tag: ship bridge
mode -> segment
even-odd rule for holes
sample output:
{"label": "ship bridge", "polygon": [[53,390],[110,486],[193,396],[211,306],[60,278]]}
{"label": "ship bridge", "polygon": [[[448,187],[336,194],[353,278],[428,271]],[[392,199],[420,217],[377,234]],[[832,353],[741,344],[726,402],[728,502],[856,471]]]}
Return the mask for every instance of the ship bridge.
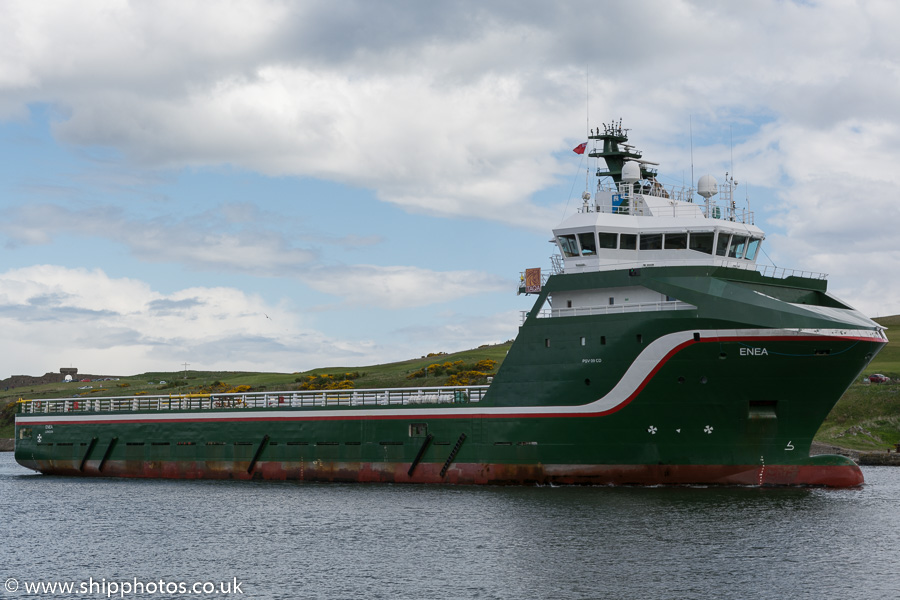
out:
{"label": "ship bridge", "polygon": [[[627,144],[627,132],[618,121],[590,131],[589,140],[595,144],[587,156],[605,160],[606,168],[596,168],[597,184],[593,197],[587,190],[582,196],[583,204],[577,212],[554,229],[554,240],[560,254],[554,257],[554,272],[578,272],[654,266],[689,265],[728,266],[753,269],[765,234],[755,225],[752,211],[737,208],[734,198],[735,181],[726,173],[724,185],[720,185],[709,175],[701,177],[696,188],[664,186],[657,179],[656,163],[644,159],[641,152]],[[695,193],[704,199],[694,203]]]}
{"label": "ship bridge", "polygon": [[667,188],[654,181],[649,183],[621,182],[613,186],[599,186],[591,204],[587,196],[578,212],[555,228],[553,241],[558,247],[560,254],[555,261],[555,272],[575,272],[616,269],[629,267],[675,265],[710,265],[755,268],[756,259],[765,236],[762,230],[754,225],[752,212],[736,209],[728,199],[723,203],[695,203],[689,200],[690,189]]}

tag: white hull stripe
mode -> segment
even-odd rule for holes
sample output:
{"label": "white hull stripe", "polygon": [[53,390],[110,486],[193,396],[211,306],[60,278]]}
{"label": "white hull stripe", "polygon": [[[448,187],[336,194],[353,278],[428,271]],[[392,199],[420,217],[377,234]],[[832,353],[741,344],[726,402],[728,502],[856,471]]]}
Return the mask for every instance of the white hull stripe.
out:
{"label": "white hull stripe", "polygon": [[[747,342],[778,339],[842,338],[846,340],[885,342],[883,335],[872,330],[804,330],[742,329],[738,330],[694,330],[671,333],[654,340],[636,358],[616,385],[603,397],[584,405],[479,407],[469,406],[454,408],[443,407],[425,408],[350,408],[334,410],[284,409],[277,411],[246,411],[216,412],[198,411],[187,413],[160,412],[156,413],[118,413],[94,415],[16,415],[16,422],[22,424],[67,424],[181,422],[319,420],[335,420],[417,418],[465,418],[482,417],[505,418],[599,416],[620,410],[632,400],[671,356],[686,347],[695,343],[748,341]],[[694,340],[694,333],[700,333],[700,342]]]}

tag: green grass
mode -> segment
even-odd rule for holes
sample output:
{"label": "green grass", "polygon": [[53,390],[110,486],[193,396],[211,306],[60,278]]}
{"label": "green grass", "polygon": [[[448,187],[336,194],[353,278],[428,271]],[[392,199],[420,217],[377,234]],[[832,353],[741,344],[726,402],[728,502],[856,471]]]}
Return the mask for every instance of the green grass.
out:
{"label": "green grass", "polygon": [[[508,352],[511,342],[449,354],[441,354],[399,362],[361,367],[339,367],[319,368],[299,373],[273,373],[214,371],[149,372],[121,378],[117,381],[53,383],[15,388],[0,393],[0,408],[20,398],[35,399],[72,397],[77,394],[85,398],[133,395],[140,392],[149,395],[177,394],[194,392],[218,382],[222,382],[231,387],[249,385],[253,391],[298,389],[301,384],[297,381],[307,375],[332,374],[358,372],[360,376],[353,380],[354,388],[425,387],[445,385],[450,376],[444,376],[407,379],[408,375],[435,363],[453,362],[460,360],[467,364],[473,364],[483,359],[494,359],[500,365]],[[6,431],[7,426],[0,421],[0,437],[12,437],[12,430]]]}
{"label": "green grass", "polygon": [[878,318],[875,321],[888,328],[887,334],[889,339],[889,343],[875,358],[866,371],[866,374],[877,373],[881,373],[895,379],[900,378],[900,315],[895,316]]}
{"label": "green grass", "polygon": [[880,372],[893,380],[886,384],[854,383],[841,398],[820,428],[815,438],[818,441],[856,450],[883,450],[900,442],[900,315],[874,319],[880,324],[888,328],[889,341],[864,372],[864,376]]}

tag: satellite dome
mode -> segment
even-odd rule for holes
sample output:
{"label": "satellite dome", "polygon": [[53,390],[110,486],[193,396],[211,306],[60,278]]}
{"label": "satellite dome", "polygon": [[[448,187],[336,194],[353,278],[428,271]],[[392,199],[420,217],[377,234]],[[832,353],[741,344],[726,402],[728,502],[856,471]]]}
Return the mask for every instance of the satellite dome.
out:
{"label": "satellite dome", "polygon": [[703,175],[698,182],[698,191],[699,195],[707,199],[717,194],[718,192],[718,185],[716,179],[710,175]]}
{"label": "satellite dome", "polygon": [[632,161],[628,161],[623,164],[622,171],[622,181],[628,183],[633,183],[639,181],[641,178],[641,174],[640,165],[636,162]]}

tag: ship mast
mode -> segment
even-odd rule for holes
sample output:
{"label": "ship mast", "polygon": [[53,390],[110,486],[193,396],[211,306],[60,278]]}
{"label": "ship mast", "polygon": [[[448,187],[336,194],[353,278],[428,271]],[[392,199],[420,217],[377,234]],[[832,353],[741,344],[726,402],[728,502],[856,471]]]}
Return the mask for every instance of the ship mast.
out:
{"label": "ship mast", "polygon": [[646,161],[641,160],[642,153],[626,143],[628,139],[627,135],[629,130],[622,128],[622,120],[620,119],[609,124],[604,123],[602,128],[597,128],[596,133],[589,135],[589,139],[603,141],[602,150],[591,150],[589,156],[595,158],[603,158],[606,163],[606,171],[598,167],[596,177],[611,177],[617,186],[622,180],[622,169],[625,162],[631,160],[640,163],[641,179],[655,179],[657,173],[656,169],[649,168],[645,166]]}

